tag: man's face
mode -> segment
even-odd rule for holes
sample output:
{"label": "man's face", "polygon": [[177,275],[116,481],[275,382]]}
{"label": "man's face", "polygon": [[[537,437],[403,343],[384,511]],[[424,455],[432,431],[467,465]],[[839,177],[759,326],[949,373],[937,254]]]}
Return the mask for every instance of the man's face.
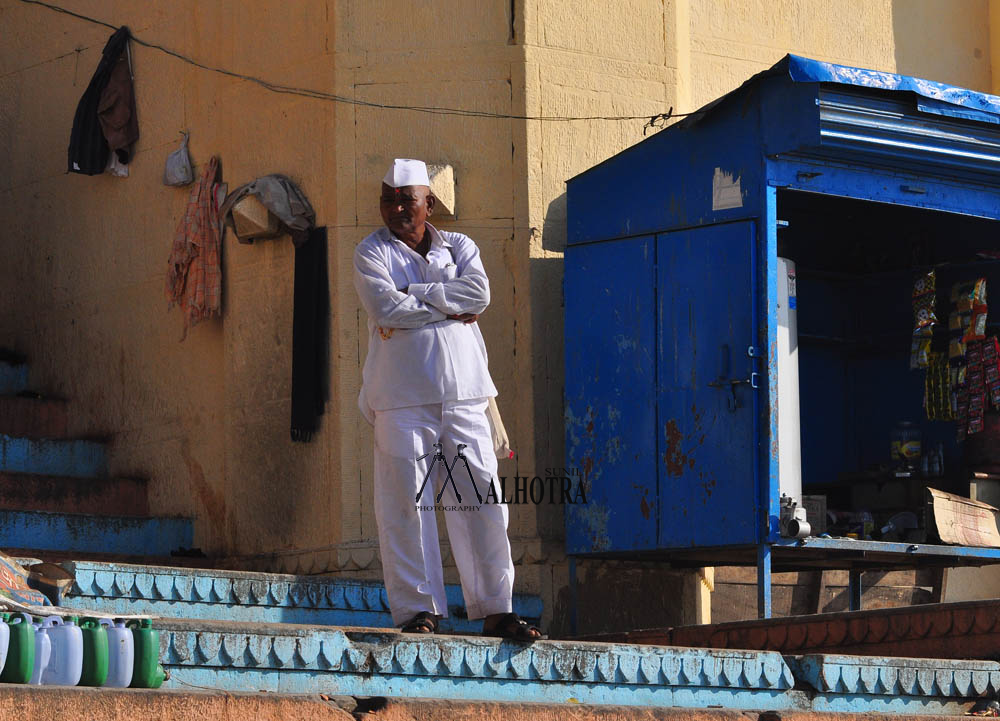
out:
{"label": "man's face", "polygon": [[435,200],[427,186],[406,186],[398,188],[393,188],[383,183],[380,198],[380,212],[385,225],[398,237],[411,235],[421,227],[433,210]]}

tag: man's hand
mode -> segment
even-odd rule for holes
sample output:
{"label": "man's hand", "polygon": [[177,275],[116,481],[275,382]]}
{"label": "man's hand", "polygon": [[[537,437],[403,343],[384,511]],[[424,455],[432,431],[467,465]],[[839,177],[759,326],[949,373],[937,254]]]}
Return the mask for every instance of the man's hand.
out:
{"label": "man's hand", "polygon": [[459,320],[465,323],[473,323],[478,320],[479,314],[469,313],[462,314],[452,314],[447,316],[448,319]]}

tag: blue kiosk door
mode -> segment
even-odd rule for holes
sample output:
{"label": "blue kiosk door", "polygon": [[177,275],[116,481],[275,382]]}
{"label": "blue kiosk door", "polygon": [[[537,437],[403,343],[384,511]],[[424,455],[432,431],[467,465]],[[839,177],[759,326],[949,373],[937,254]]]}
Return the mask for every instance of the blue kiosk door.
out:
{"label": "blue kiosk door", "polygon": [[705,547],[757,543],[758,494],[755,479],[754,386],[767,383],[765,374],[757,375],[758,363],[749,353],[753,338],[755,229],[752,221],[741,221],[666,233],[657,236],[657,358],[659,494],[658,542],[661,548]]}
{"label": "blue kiosk door", "polygon": [[567,314],[565,328],[567,342],[566,409],[566,441],[567,465],[577,470],[586,489],[587,504],[566,505],[567,550],[571,553],[614,553],[656,548],[657,534],[657,481],[655,395],[655,237],[645,236],[568,247],[564,279],[566,307],[587,309],[587,313]]}

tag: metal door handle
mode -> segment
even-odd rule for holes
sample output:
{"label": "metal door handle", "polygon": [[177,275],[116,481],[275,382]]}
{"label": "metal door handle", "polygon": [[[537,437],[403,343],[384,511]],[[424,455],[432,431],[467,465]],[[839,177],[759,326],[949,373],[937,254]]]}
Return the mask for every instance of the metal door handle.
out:
{"label": "metal door handle", "polygon": [[753,389],[759,389],[759,373],[753,371],[748,379],[718,379],[708,383],[708,387],[723,388],[728,387],[730,390],[730,395],[727,399],[727,407],[730,412],[735,412],[740,406],[738,399],[735,392],[736,387],[740,385],[748,385]]}
{"label": "metal door handle", "polygon": [[752,372],[749,378],[743,379],[718,379],[707,384],[711,387],[722,388],[729,386],[748,385],[755,389],[759,388],[759,372]]}

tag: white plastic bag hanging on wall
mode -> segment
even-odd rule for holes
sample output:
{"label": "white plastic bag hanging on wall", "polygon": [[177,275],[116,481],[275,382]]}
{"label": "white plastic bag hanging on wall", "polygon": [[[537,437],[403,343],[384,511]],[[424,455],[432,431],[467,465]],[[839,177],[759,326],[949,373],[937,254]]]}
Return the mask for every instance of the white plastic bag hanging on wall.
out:
{"label": "white plastic bag hanging on wall", "polygon": [[183,139],[180,147],[169,155],[166,160],[163,182],[169,186],[184,186],[193,182],[194,174],[188,150],[188,132],[182,132]]}

